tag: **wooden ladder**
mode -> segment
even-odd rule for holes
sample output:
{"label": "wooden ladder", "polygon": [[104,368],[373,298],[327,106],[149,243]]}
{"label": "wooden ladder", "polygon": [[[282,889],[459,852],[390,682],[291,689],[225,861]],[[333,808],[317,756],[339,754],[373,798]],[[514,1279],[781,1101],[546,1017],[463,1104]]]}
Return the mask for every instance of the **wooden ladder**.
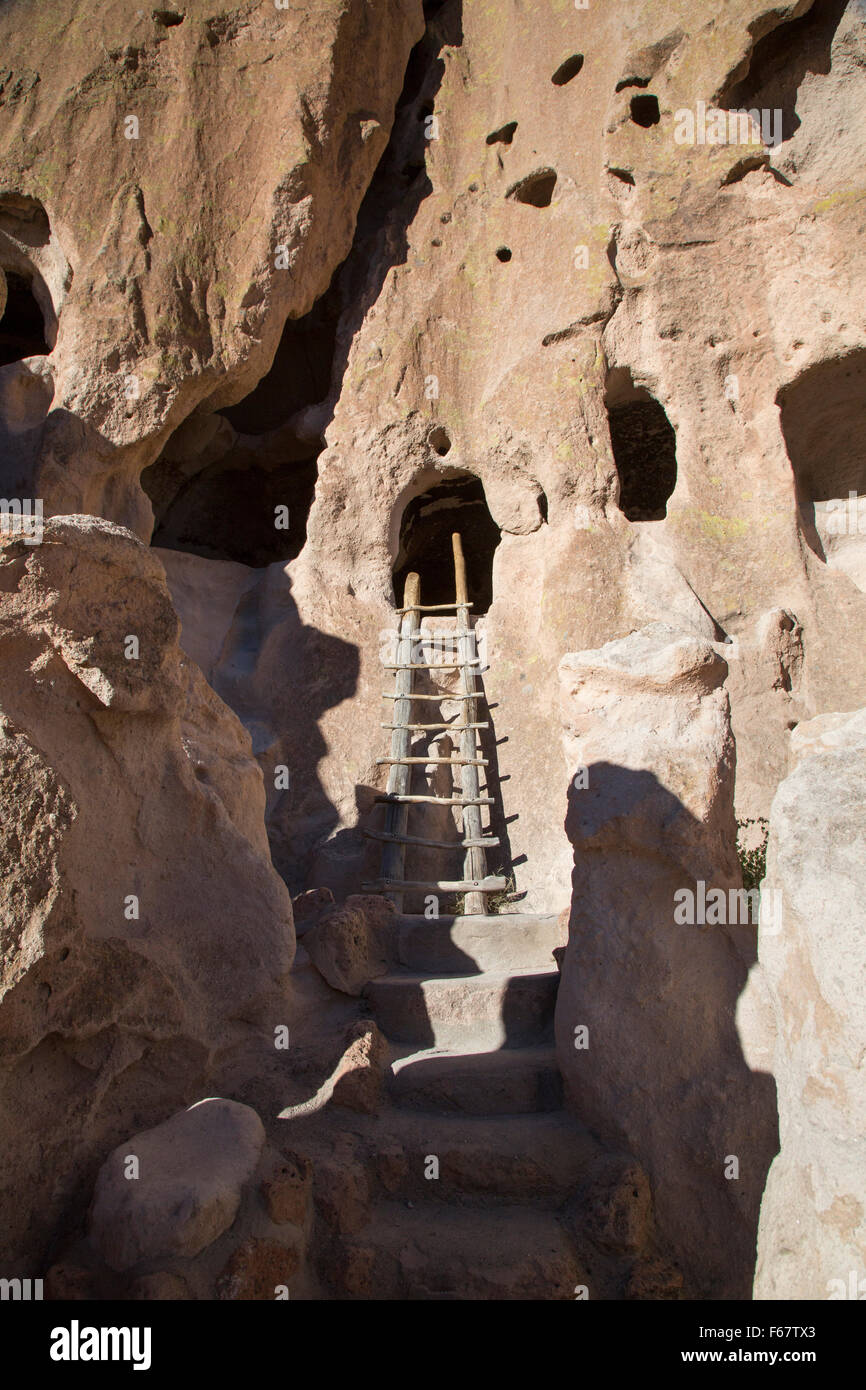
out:
{"label": "wooden ladder", "polygon": [[[366,837],[383,842],[381,879],[362,885],[364,891],[384,894],[401,911],[405,892],[465,893],[465,914],[484,914],[487,894],[506,889],[507,879],[486,875],[486,850],[500,844],[497,838],[483,835],[481,807],[494,804],[492,797],[479,795],[479,769],[488,763],[480,754],[478,733],[489,725],[477,720],[477,702],[485,698],[474,682],[479,669],[474,632],[470,626],[465,563],[460,533],[452,534],[456,597],[455,604],[421,605],[419,576],[414,572],[407,575],[400,618],[395,662],[384,667],[395,672],[395,691],[383,693],[383,699],[394,700],[393,719],[381,725],[391,731],[391,755],[376,762],[391,767],[386,793],[375,798],[387,806],[384,832],[364,830]],[[404,878],[405,852],[408,845],[464,850],[462,880],[410,881]],[[462,840],[452,842],[407,835],[409,806],[422,803],[462,807]],[[414,662],[412,658],[423,640],[419,617],[424,612],[456,613],[456,632],[429,635],[434,641],[443,639],[458,644],[454,663]],[[460,769],[460,791],[458,796],[411,795],[412,767],[445,764]],[[451,757],[411,756],[412,734],[437,730],[460,733],[459,753]],[[416,670],[460,671],[460,690],[455,694],[413,694],[413,677]],[[412,722],[412,702],[461,700],[460,724]]]}

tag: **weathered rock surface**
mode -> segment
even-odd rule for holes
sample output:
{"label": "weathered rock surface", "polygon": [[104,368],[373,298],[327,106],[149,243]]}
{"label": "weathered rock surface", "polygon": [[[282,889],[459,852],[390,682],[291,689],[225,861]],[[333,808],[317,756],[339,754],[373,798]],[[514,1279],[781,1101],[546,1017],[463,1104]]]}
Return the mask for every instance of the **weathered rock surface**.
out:
{"label": "weathered rock surface", "polygon": [[278,1297],[286,1298],[289,1282],[296,1273],[300,1261],[296,1248],[273,1241],[251,1239],[235,1251],[217,1282],[217,1297],[226,1300],[273,1300]]}
{"label": "weathered rock surface", "polygon": [[[493,562],[493,604],[480,622],[491,667],[484,679],[497,739],[495,830],[514,859],[526,911],[559,910],[567,901],[570,858],[559,830],[565,810],[565,773],[549,730],[562,652],[591,650],[661,617],[711,640],[728,636],[740,815],[765,815],[784,767],[790,722],[865,698],[866,654],[843,636],[864,626],[866,597],[814,531],[812,511],[866,487],[851,440],[859,437],[866,324],[852,310],[862,280],[856,98],[864,44],[856,5],[740,2],[708,11],[687,3],[549,8],[524,44],[528,16],[514,3],[490,12],[449,0],[430,21],[329,307],[337,319],[328,386],[309,397],[325,439],[302,551],[287,566],[251,566],[255,577],[231,600],[237,567],[229,558],[163,552],[191,651],[208,644],[214,686],[250,728],[269,789],[268,823],[274,859],[294,891],[325,883],[343,897],[377,871],[378,853],[354,829],[380,822],[370,792],[382,789],[379,634],[393,624],[392,575],[404,509],[429,488],[468,473],[481,479],[489,512],[502,533]],[[649,520],[627,518],[622,508],[627,489],[613,443],[615,414],[655,400],[675,434],[674,489]],[[781,143],[772,147],[739,140],[677,142],[678,112],[738,101],[785,112]],[[772,640],[758,628],[770,612],[791,614],[803,652],[787,688],[779,685]],[[255,477],[248,443],[223,439],[220,467]],[[547,206],[514,196],[540,168],[557,175]],[[756,41],[765,31],[786,60],[773,88]],[[846,112],[845,176],[824,97]],[[434,877],[453,876],[454,857],[416,858]],[[291,769],[292,793],[271,789],[276,764]],[[211,576],[221,597],[219,622],[206,608]],[[285,692],[285,670],[301,672],[303,692]],[[659,104],[644,125],[633,100]],[[574,54],[583,58],[568,82],[559,70]],[[278,371],[265,384],[272,395],[289,379]],[[428,115],[437,118],[438,138],[423,138]]]}
{"label": "weathered rock surface", "polygon": [[90,1240],[108,1265],[118,1271],[165,1257],[195,1257],[232,1225],[239,1207],[243,1187],[256,1168],[265,1140],[264,1127],[254,1110],[231,1101],[209,1098],[174,1116],[157,1127],[131,1137],[116,1148],[103,1165],[96,1184],[89,1224]]}
{"label": "weathered rock surface", "polygon": [[360,995],[368,982],[386,973],[396,954],[395,939],[395,912],[392,904],[385,899],[369,895],[353,895],[345,903],[327,910],[312,929],[304,935],[304,945],[314,965],[332,987],[350,995]]}
{"label": "weathered rock surface", "polygon": [[772,805],[764,895],[781,895],[781,913],[759,937],[759,963],[752,971],[739,1022],[751,1064],[773,1071],[778,1091],[781,1149],[771,1167],[761,1208],[754,1296],[760,1299],[862,1299],[866,1290],[866,1079],[863,1068],[863,1020],[866,1003],[866,921],[862,886],[866,847],[866,710],[852,714],[827,715],[800,725],[791,740],[794,767],[778,789]]}
{"label": "weathered rock surface", "polygon": [[[748,1297],[761,1189],[775,1143],[775,1115],[771,1082],[748,1071],[733,1024],[733,1010],[754,953],[754,926],[681,924],[675,920],[676,893],[704,884],[724,890],[739,886],[733,819],[733,748],[724,683],[726,665],[709,643],[660,623],[597,650],[567,656],[560,667],[568,765],[575,773],[566,825],[575,853],[570,931],[556,1009],[557,1054],[570,1106],[611,1145],[627,1148],[643,1166],[652,1185],[658,1229],[683,1272],[687,1297]],[[732,1155],[738,1162],[738,1177],[726,1177]]]}
{"label": "weathered rock surface", "polygon": [[359,1020],[350,1033],[351,1040],[339,1063],[332,1097],[334,1103],[361,1113],[376,1114],[381,1107],[385,1088],[385,1078],[388,1056],[387,1042],[373,1020]]}
{"label": "weathered rock surface", "polygon": [[0,708],[2,712],[2,934],[0,1104],[3,1155],[4,1257],[42,1237],[26,1230],[28,1207],[38,1207],[37,1229],[47,1232],[118,1135],[144,1116],[157,1121],[205,1083],[214,1051],[230,1048],[286,1013],[279,1003],[293,952],[290,900],[267,854],[262,781],[246,733],[177,646],[178,625],[158,561],[130,532],[93,517],[48,519],[41,546],[6,538],[0,546]]}
{"label": "weathered rock surface", "polygon": [[421,30],[421,1],[317,0],[299,10],[267,4],[231,10],[217,0],[187,0],[173,24],[163,11],[107,0],[93,16],[72,0],[62,0],[47,23],[6,10],[0,20],[0,44],[14,66],[7,89],[10,112],[0,144],[0,217],[4,262],[36,276],[53,339],[51,355],[5,368],[5,389],[44,371],[48,386],[8,442],[4,487],[47,498],[54,512],[93,511],[149,535],[151,509],[136,480],[177,425],[205,398],[210,411],[245,396],[272,360],[285,318],[306,313],[349,248],[358,204],[386,143],[409,47]]}
{"label": "weathered rock surface", "polygon": [[270,1219],[277,1225],[291,1224],[301,1228],[305,1225],[309,1214],[312,1191],[312,1167],[309,1161],[297,1155],[287,1155],[262,1184],[262,1194]]}

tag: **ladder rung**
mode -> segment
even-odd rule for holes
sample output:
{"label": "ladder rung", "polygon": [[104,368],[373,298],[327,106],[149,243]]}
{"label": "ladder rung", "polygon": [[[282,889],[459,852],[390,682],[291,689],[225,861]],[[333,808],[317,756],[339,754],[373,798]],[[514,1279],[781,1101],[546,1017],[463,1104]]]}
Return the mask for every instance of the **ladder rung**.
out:
{"label": "ladder rung", "polygon": [[476,633],[474,629],[466,629],[461,631],[443,632],[439,630],[420,631],[417,636],[418,642],[423,645],[445,641],[454,641],[467,637],[476,638]]}
{"label": "ladder rung", "polygon": [[459,604],[455,601],[454,603],[434,605],[422,605],[420,604],[408,607],[401,607],[394,610],[398,613],[402,613],[420,611],[428,612],[439,611],[456,611],[459,609],[472,609],[472,604]]}
{"label": "ladder rung", "polygon": [[470,798],[454,797],[440,797],[429,795],[379,794],[374,799],[375,801],[390,804],[413,803],[430,803],[458,807],[462,805],[494,805],[494,799],[489,797]]}
{"label": "ladder rung", "polygon": [[[382,663],[383,669],[388,671],[421,670],[454,671],[466,667],[481,667],[481,658],[472,658],[467,660],[458,662],[449,662],[398,664]],[[491,669],[488,667],[482,667],[485,671]]]}
{"label": "ladder rung", "polygon": [[422,765],[487,766],[488,760],[484,759],[467,759],[460,757],[435,757],[411,756],[406,758],[389,757],[376,759],[377,765]]}
{"label": "ladder rung", "polygon": [[459,693],[443,692],[432,694],[421,693],[401,694],[393,692],[382,692],[380,697],[397,700],[403,699],[410,700],[421,700],[442,702],[456,700],[482,700],[487,699],[481,690],[467,694]]}
{"label": "ladder rung", "polygon": [[485,729],[489,728],[489,724],[485,722],[481,723],[465,724],[436,723],[426,724],[415,723],[401,724],[392,724],[382,722],[380,727],[391,730],[403,730],[426,731],[438,730],[458,732]]}
{"label": "ladder rung", "polygon": [[450,841],[435,840],[417,836],[401,835],[385,832],[362,829],[362,835],[370,839],[387,843],[393,843],[451,850],[458,850],[470,848],[491,848],[499,846],[500,842],[496,837]]}
{"label": "ladder rung", "polygon": [[455,893],[476,891],[488,893],[505,890],[509,884],[507,878],[490,876],[480,880],[434,881],[409,881],[382,879],[362,884],[362,892],[367,893],[387,892],[396,890],[401,891],[419,891],[430,890]]}

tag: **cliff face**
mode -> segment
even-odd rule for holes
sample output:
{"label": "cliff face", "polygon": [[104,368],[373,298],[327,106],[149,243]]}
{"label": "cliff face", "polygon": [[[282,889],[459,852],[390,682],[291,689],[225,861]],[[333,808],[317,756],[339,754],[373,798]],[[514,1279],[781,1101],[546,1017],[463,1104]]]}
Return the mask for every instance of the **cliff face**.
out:
{"label": "cliff face", "polygon": [[[48,1093],[86,1032],[107,1047],[119,1000],[93,1028],[83,982],[70,989],[68,1024],[52,1022],[61,953],[92,941],[165,974],[181,998],[171,1020],[130,1030],[152,1041],[194,1039],[199,1059],[180,1087],[167,1086],[155,1054],[106,1120],[71,1119],[62,1162],[89,1163],[122,1133],[193,1099],[239,1016],[261,1029],[292,957],[288,889],[356,893],[379,861],[359,830],[379,825],[372,797],[383,788],[382,633],[393,628],[403,574],[415,565],[430,603],[452,584],[433,525],[464,530],[484,655],[493,825],[522,910],[561,911],[590,872],[613,937],[641,906],[643,870],[621,915],[603,885],[621,847],[574,844],[575,771],[610,751],[603,737],[561,741],[559,665],[662,620],[724,662],[737,771],[720,732],[677,750],[677,723],[663,764],[647,733],[641,765],[690,813],[725,883],[735,874],[732,806],[687,796],[687,775],[721,777],[741,819],[765,815],[788,768],[790,729],[801,720],[866,704],[866,522],[864,252],[864,14],[860,0],[593,3],[459,0],[317,0],[299,7],[193,0],[166,11],[62,0],[41,13],[15,2],[0,13],[0,43],[11,67],[0,88],[0,261],[8,306],[0,325],[0,492],[43,504],[52,576],[22,538],[6,538],[4,714],[13,752],[4,800],[32,806],[5,851],[39,885],[14,895],[7,941],[10,1032],[8,1114],[19,1113],[23,1057]],[[157,939],[131,941],[122,906],[144,845],[166,878]],[[192,995],[183,987],[204,921],[215,921],[216,940],[247,972],[237,1013],[207,964]],[[730,1008],[755,951],[753,936],[730,959]],[[574,996],[581,914],[574,908],[563,998]],[[454,833],[449,811],[418,813],[417,832]],[[418,856],[419,877],[453,876],[453,858]],[[137,693],[122,643],[142,637]],[[720,1023],[720,1051],[738,1076],[739,1050]],[[102,867],[62,856],[77,835]],[[649,858],[665,840],[667,816],[657,804]],[[203,864],[212,864],[213,906],[195,891]],[[749,1189],[742,1261],[753,1233],[757,1191]],[[592,716],[602,728],[610,710],[603,681]],[[103,774],[95,749],[116,744]],[[660,1162],[655,1134],[640,1158]],[[37,1248],[22,1228],[14,1249]]]}

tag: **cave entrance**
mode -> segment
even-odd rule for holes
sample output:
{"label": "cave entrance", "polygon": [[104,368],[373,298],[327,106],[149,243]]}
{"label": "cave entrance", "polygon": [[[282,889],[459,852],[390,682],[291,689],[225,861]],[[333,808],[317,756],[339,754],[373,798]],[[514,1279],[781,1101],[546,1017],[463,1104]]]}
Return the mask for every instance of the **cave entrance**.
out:
{"label": "cave entrance", "polygon": [[620,481],[619,508],[630,521],[655,521],[665,519],[667,503],[675,488],[677,476],[676,435],[661,404],[643,387],[636,386],[627,368],[614,368],[608,374],[605,396],[612,450]]}
{"label": "cave entrance", "polygon": [[142,484],[156,513],[152,545],[196,554],[207,558],[232,561],[259,568],[274,563],[287,563],[298,556],[306,539],[307,521],[317,481],[317,456],[278,461],[257,461],[245,441],[237,441],[222,458],[185,479],[184,468],[188,460],[168,454],[142,474]]}
{"label": "cave entrance", "polygon": [[820,501],[847,497],[849,492],[866,493],[866,350],[861,349],[843,357],[819,363],[808,369],[789,386],[782,388],[777,397],[783,434],[794,474],[801,506]]}
{"label": "cave entrance", "polygon": [[170,438],[160,459],[143,473],[141,481],[156,515],[152,545],[258,567],[295,560],[303,547],[317,479],[317,459],[325,445],[322,433],[331,382],[340,302],[338,276],[305,317],[286,321],[272,366],[245,398],[210,414],[193,414]]}
{"label": "cave entrance", "polygon": [[31,357],[49,355],[51,348],[47,342],[43,314],[28,277],[13,271],[5,271],[7,300],[0,324],[0,367]]}
{"label": "cave entrance", "polygon": [[804,534],[810,546],[825,561],[840,539],[866,537],[866,490],[866,350],[860,349],[844,356],[815,364],[777,394],[781,427],[794,477],[797,504]]}
{"label": "cave entrance", "polygon": [[421,576],[425,604],[452,604],[454,597],[454,580],[452,535],[459,530],[465,546],[468,589],[474,617],[486,613],[493,600],[493,557],[502,535],[487,507],[482,482],[474,475],[462,473],[436,484],[411,500],[405,508],[401,521],[398,552],[393,569],[393,582],[397,603],[401,602],[407,575],[413,571]]}

